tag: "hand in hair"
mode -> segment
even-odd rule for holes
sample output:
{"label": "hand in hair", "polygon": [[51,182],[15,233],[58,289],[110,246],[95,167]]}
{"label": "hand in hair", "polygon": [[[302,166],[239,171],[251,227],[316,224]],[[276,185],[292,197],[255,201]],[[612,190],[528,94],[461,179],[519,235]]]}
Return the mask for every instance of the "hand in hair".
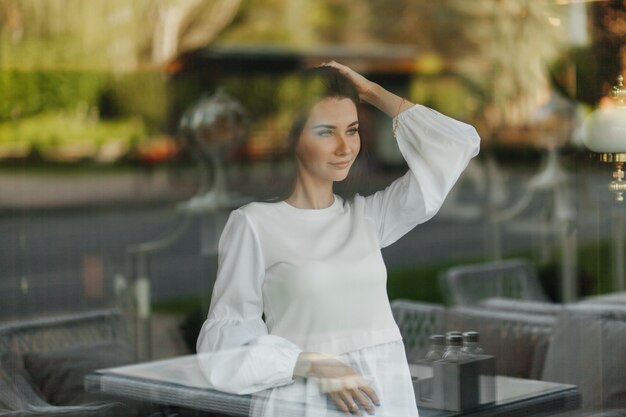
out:
{"label": "hand in hair", "polygon": [[379,85],[367,79],[347,66],[332,61],[327,63],[324,63],[320,66],[326,66],[334,68],[353,83],[361,101],[368,103],[376,107],[391,117],[394,117],[403,111],[413,106],[413,103],[388,91]]}
{"label": "hand in hair", "polygon": [[320,64],[320,66],[326,66],[331,67],[336,69],[343,75],[351,81],[355,87],[359,95],[359,99],[362,101],[367,101],[367,98],[371,91],[374,85],[374,83],[370,81],[360,74],[355,71],[349,67],[339,63],[335,61],[331,61]]}

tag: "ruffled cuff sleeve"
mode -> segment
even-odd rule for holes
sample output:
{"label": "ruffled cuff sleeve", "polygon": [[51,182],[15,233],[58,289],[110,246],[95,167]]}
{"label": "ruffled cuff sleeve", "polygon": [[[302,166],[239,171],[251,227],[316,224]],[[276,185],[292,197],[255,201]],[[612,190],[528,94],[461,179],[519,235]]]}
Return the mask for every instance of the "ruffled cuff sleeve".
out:
{"label": "ruffled cuff sleeve", "polygon": [[199,367],[211,387],[218,390],[235,394],[248,394],[292,383],[293,379],[293,372],[299,355],[301,351],[297,346],[283,338],[271,335],[266,335],[257,338],[248,345],[206,353],[197,354]]}

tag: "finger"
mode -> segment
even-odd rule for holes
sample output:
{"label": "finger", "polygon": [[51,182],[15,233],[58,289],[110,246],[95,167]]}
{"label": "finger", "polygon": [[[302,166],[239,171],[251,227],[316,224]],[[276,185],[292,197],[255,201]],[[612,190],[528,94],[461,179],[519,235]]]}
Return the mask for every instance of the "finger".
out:
{"label": "finger", "polygon": [[364,385],[358,388],[367,395],[376,406],[380,406],[380,401],[375,391],[368,385]]}
{"label": "finger", "polygon": [[360,407],[365,410],[372,415],[375,411],[375,407],[370,400],[360,389],[357,389],[352,391],[352,397],[356,399],[357,403],[360,404]]}
{"label": "finger", "polygon": [[329,395],[331,398],[336,404],[340,410],[349,415],[350,413],[348,405],[347,405],[337,392],[330,392]]}
{"label": "finger", "polygon": [[340,396],[347,405],[348,408],[351,413],[356,415],[361,416],[360,408],[359,408],[358,404],[353,396],[353,392],[356,390],[343,390],[338,392]]}
{"label": "finger", "polygon": [[343,72],[348,72],[348,67],[339,63],[333,60],[334,61],[327,62],[323,65],[332,67]]}

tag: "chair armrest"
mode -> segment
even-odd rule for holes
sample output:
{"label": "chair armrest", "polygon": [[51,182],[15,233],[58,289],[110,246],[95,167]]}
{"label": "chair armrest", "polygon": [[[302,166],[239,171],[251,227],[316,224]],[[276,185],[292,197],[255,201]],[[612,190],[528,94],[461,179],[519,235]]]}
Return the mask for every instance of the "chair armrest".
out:
{"label": "chair armrest", "polygon": [[476,306],[485,309],[505,312],[520,313],[524,313],[555,316],[559,314],[564,307],[564,305],[545,301],[525,300],[500,297],[491,297],[480,302]]}

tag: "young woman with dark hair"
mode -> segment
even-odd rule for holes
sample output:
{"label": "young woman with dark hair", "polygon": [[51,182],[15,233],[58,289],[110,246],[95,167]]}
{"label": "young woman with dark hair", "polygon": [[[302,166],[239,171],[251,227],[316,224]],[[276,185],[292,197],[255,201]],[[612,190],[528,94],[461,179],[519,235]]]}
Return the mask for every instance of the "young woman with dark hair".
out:
{"label": "young woman with dark hair", "polygon": [[[220,239],[218,273],[208,316],[198,339],[199,364],[210,385],[215,389],[240,394],[255,393],[252,415],[273,416],[292,415],[311,416],[374,413],[378,416],[410,417],[418,414],[401,335],[394,321],[386,291],[386,272],[381,250],[436,214],[446,196],[472,157],[478,154],[480,140],[474,128],[421,105],[415,105],[368,80],[347,66],[332,62],[307,71],[303,106],[295,118],[290,134],[298,171],[289,194],[283,201],[251,203],[232,212]],[[344,200],[333,192],[333,184],[345,179],[360,150],[358,101],[367,102],[393,118],[393,134],[410,170],[385,189],[368,196],[357,195],[351,200]]]}

